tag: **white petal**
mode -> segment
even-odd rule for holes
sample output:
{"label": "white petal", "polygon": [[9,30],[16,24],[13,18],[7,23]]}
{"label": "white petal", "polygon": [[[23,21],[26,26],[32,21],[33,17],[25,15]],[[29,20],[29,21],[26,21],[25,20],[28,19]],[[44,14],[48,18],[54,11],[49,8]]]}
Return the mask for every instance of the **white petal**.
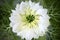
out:
{"label": "white petal", "polygon": [[36,11],[36,13],[42,15],[42,16],[47,14],[47,9],[40,9]]}
{"label": "white petal", "polygon": [[17,4],[15,9],[18,10],[20,6],[20,4]]}

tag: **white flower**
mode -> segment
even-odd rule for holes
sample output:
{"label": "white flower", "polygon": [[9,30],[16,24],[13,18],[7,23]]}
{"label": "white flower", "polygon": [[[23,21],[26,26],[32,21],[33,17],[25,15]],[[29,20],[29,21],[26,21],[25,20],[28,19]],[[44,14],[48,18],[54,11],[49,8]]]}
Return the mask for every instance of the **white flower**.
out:
{"label": "white flower", "polygon": [[10,23],[11,28],[12,26],[12,30],[14,33],[18,33],[16,34],[21,37],[23,40],[25,38],[27,40],[31,40],[33,38],[38,38],[39,36],[43,36],[47,33],[45,32],[49,29],[47,29],[50,24],[49,20],[50,18],[47,13],[48,10],[44,8],[42,8],[44,7],[38,4],[40,3],[37,3],[29,1],[30,2],[21,2],[21,4],[17,4],[16,8],[14,9],[16,10],[12,10],[11,17],[9,18],[11,22]]}

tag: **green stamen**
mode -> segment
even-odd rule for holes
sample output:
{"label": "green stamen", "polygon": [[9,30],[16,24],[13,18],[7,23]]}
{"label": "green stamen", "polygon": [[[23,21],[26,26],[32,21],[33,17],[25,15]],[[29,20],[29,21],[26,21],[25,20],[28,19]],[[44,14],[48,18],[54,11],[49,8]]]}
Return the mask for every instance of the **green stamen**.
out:
{"label": "green stamen", "polygon": [[29,23],[33,22],[35,18],[35,16],[33,15],[28,15],[26,18]]}

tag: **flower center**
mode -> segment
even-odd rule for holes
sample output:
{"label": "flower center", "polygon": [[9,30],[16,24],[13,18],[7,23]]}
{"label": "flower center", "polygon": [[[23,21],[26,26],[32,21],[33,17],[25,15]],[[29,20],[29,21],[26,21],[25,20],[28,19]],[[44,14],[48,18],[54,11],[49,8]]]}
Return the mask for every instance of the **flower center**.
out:
{"label": "flower center", "polygon": [[33,15],[28,15],[26,18],[29,23],[33,22],[35,18],[35,16]]}
{"label": "flower center", "polygon": [[28,8],[23,11],[25,12],[20,14],[23,25],[22,23],[23,27],[25,25],[30,27],[28,28],[36,27],[38,24],[39,19],[40,15],[36,13],[36,11],[29,8]]}

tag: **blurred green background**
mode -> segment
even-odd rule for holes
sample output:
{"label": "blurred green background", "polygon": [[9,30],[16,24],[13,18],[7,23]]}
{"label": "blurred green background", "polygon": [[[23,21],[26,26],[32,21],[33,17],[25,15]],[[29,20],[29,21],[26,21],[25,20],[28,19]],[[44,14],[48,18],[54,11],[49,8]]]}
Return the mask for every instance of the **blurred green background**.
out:
{"label": "blurred green background", "polygon": [[[51,24],[48,28],[49,31],[47,32],[45,36],[41,37],[37,38],[39,39],[34,39],[34,38],[31,40],[60,40],[60,0],[31,0],[34,2],[40,2],[41,4],[42,6],[43,4],[43,7],[48,9],[48,14],[51,18],[50,17],[50,22]],[[9,18],[11,13],[11,10],[14,9],[17,3],[21,3],[21,1],[29,1],[27,0],[0,0],[0,40],[22,40],[21,38],[16,35],[16,34],[12,32],[12,28],[9,28],[9,24],[10,22]],[[26,39],[22,39],[24,40]]]}

